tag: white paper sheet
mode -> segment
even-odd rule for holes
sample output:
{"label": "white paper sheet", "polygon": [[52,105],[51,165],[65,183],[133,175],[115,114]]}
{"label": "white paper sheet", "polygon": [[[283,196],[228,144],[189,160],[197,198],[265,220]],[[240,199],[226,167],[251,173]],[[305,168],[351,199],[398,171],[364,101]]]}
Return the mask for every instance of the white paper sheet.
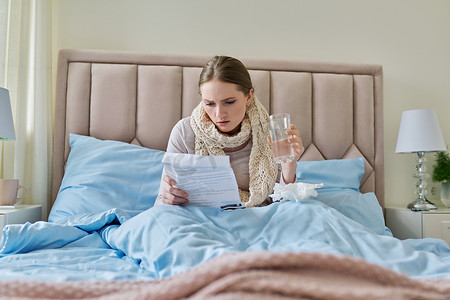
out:
{"label": "white paper sheet", "polygon": [[166,174],[177,182],[176,188],[183,190],[189,194],[189,202],[187,205],[218,207],[222,207],[230,205],[242,205],[240,200],[237,182],[229,160],[229,156],[203,156],[190,154],[172,153],[166,153],[163,158],[164,170]]}

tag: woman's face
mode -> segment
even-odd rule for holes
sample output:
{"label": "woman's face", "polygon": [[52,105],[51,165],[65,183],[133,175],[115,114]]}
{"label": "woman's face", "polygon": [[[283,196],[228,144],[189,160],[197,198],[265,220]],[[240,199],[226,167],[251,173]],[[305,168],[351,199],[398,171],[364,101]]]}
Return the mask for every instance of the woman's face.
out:
{"label": "woman's face", "polygon": [[212,80],[202,84],[200,88],[202,99],[202,104],[204,109],[209,117],[219,130],[224,133],[233,134],[239,131],[241,123],[245,115],[246,109],[246,105],[249,104],[253,95],[253,89],[246,95],[237,88],[239,87],[235,84],[216,80]]}

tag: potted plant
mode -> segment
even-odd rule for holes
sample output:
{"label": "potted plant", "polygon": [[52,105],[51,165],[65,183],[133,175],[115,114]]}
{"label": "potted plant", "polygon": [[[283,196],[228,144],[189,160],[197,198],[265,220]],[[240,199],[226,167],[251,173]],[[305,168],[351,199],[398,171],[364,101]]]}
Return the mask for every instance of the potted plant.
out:
{"label": "potted plant", "polygon": [[438,152],[436,155],[433,173],[432,176],[432,180],[435,182],[441,182],[441,201],[445,206],[450,207],[450,157],[448,152]]}

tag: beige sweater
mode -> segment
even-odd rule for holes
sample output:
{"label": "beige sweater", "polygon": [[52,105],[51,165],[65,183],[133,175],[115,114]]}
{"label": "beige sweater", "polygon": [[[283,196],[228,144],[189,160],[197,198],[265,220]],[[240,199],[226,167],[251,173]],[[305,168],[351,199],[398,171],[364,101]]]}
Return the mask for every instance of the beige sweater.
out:
{"label": "beige sweater", "polygon": [[[182,119],[173,127],[168,143],[167,152],[174,153],[180,153],[195,154],[195,136],[190,124],[190,116]],[[243,149],[233,152],[225,152],[230,158],[230,163],[235,175],[239,189],[249,191],[249,161],[252,144],[251,140]],[[281,168],[279,168],[277,182],[280,181]],[[160,204],[158,196],[156,204]]]}
{"label": "beige sweater", "polygon": [[[195,154],[195,136],[190,125],[190,117],[187,117],[180,120],[173,128],[170,136],[167,148],[167,152],[176,153],[182,153]],[[249,160],[252,144],[251,140],[246,146],[246,147],[238,151],[225,153],[230,157],[231,166],[235,174],[239,188],[248,191],[249,189]],[[281,169],[280,170],[276,181],[279,182]]]}
{"label": "beige sweater", "polygon": [[[190,124],[190,117],[186,117],[178,122],[174,127],[171,133],[166,152],[195,154],[195,136]],[[235,174],[238,185],[240,189],[248,191],[249,189],[249,160],[252,144],[251,140],[243,149],[233,152],[225,152],[230,158],[231,166]]]}

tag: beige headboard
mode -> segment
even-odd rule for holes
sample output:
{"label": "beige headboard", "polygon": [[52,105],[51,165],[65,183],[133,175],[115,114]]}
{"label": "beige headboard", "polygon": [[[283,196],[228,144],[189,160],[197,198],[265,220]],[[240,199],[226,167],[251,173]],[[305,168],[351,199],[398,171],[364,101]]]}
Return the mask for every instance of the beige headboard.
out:
{"label": "beige headboard", "polygon": [[[197,84],[201,69],[210,57],[183,56],[92,50],[62,50],[59,55],[57,79],[53,167],[52,200],[55,200],[64,172],[64,165],[69,152],[68,137],[69,133],[88,135],[101,139],[109,139],[137,143],[150,148],[165,150],[171,129],[179,119],[189,115],[200,99]],[[289,112],[293,123],[299,127],[306,150],[300,160],[314,160],[364,157],[366,170],[361,185],[361,192],[375,192],[382,207],[384,207],[383,112],[382,65],[325,63],[238,58],[247,66],[253,81],[256,95],[270,113]]]}

